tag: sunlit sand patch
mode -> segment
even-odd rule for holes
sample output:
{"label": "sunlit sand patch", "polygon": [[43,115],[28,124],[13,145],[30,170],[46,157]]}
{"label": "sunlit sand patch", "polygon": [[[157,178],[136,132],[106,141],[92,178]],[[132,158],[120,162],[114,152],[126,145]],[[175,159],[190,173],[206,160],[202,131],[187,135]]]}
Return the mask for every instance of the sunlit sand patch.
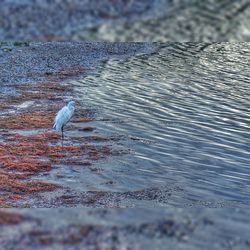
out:
{"label": "sunlit sand patch", "polygon": [[19,105],[16,106],[17,109],[22,109],[30,107],[34,104],[34,101],[25,101]]}

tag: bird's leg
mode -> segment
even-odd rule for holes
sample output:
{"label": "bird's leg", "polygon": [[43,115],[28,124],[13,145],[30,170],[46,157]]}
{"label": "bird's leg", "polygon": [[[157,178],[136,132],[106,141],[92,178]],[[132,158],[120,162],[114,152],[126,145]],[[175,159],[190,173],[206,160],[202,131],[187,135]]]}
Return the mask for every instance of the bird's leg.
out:
{"label": "bird's leg", "polygon": [[61,140],[62,144],[62,149],[63,147],[63,141],[64,137],[63,130],[63,126],[62,128],[62,142]]}
{"label": "bird's leg", "polygon": [[63,128],[62,126],[62,141],[64,139]]}

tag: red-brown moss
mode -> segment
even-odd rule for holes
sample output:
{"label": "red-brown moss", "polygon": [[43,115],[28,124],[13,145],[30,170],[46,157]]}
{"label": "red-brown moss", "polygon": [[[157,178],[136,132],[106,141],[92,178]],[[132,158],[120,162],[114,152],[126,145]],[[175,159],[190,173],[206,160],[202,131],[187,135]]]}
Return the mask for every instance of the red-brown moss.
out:
{"label": "red-brown moss", "polygon": [[12,105],[17,104],[27,101],[34,100],[39,100],[43,99],[52,100],[56,99],[56,95],[53,93],[35,92],[22,92],[20,95],[12,96],[10,101],[8,102]]}
{"label": "red-brown moss", "polygon": [[4,171],[0,171],[0,188],[1,192],[0,201],[0,207],[13,207],[15,202],[16,201],[20,199],[25,195],[37,192],[51,191],[57,189],[55,188],[59,188],[59,185],[41,181],[32,181],[28,182],[24,180],[30,175],[25,174],[9,173]]}
{"label": "red-brown moss", "polygon": [[42,142],[54,140],[57,140],[61,138],[60,134],[59,134],[55,132],[42,132],[44,133],[40,133],[31,135],[24,135],[26,136],[19,134],[9,134],[9,136],[7,138],[8,141],[13,141],[26,142],[30,142],[34,141],[38,142]]}
{"label": "red-brown moss", "polygon": [[31,112],[29,111],[21,113],[5,116],[0,117],[0,128],[3,129],[21,129],[26,128],[24,129],[41,128],[50,128],[52,125],[55,113],[56,112],[50,111],[33,111]]}
{"label": "red-brown moss", "polygon": [[[24,175],[21,175],[13,173],[0,172],[0,186],[1,190],[7,192],[6,194],[10,195],[11,194],[12,195],[37,192],[44,191],[51,191],[59,187],[58,185],[42,181],[36,181],[26,182],[22,181],[28,176]],[[14,198],[13,197],[17,198],[21,198],[17,196],[12,196],[12,200]]]}
{"label": "red-brown moss", "polygon": [[43,82],[31,84],[29,84],[15,85],[16,89],[20,90],[26,93],[30,91],[38,91],[41,93],[52,93],[57,95],[61,93],[72,91],[72,86],[68,85],[63,85],[56,82],[55,82],[49,81],[51,82]]}
{"label": "red-brown moss", "polygon": [[[61,146],[61,137],[60,133],[50,132],[51,131],[29,135],[25,135],[14,133],[10,130],[21,129],[48,129],[52,127],[55,114],[59,107],[53,100],[60,100],[67,92],[71,92],[73,87],[69,85],[62,85],[53,81],[44,83],[24,84],[16,85],[15,87],[18,94],[14,96],[3,96],[4,101],[0,103],[0,108],[10,108],[21,104],[26,101],[35,101],[40,103],[44,100],[49,106],[45,109],[39,109],[39,105],[28,109],[24,112],[20,113],[16,113],[0,117],[1,138],[0,147],[0,207],[11,207],[15,205],[15,201],[27,197],[27,195],[45,191],[52,191],[59,187],[58,185],[46,182],[36,181],[30,181],[31,177],[36,175],[41,172],[47,172],[51,170],[54,164],[73,166],[87,166],[91,165],[90,160],[97,160],[106,157],[111,153],[109,146],[91,144],[91,142],[101,142],[108,141],[108,138],[97,136],[83,138],[78,140],[78,144]],[[82,72],[86,69],[76,65],[56,73],[47,74],[48,79],[57,81]],[[81,113],[76,113],[71,121],[75,123],[89,122],[93,118],[83,117]],[[91,131],[94,129],[88,126],[84,131]],[[49,104],[53,101],[53,105]]]}
{"label": "red-brown moss", "polygon": [[49,81],[58,81],[67,79],[73,76],[77,76],[81,74],[86,70],[83,66],[79,65],[74,65],[57,72],[49,72],[45,73]]}
{"label": "red-brown moss", "polygon": [[26,218],[22,215],[17,213],[11,212],[0,211],[0,225],[7,225],[14,224],[18,224],[24,220]]}
{"label": "red-brown moss", "polygon": [[34,173],[42,171],[50,171],[51,169],[51,165],[49,161],[35,159],[28,157],[22,157],[18,159],[17,158],[13,159],[13,157],[9,157],[11,158],[2,160],[2,167],[3,169],[12,170],[16,170],[21,172],[25,172]]}

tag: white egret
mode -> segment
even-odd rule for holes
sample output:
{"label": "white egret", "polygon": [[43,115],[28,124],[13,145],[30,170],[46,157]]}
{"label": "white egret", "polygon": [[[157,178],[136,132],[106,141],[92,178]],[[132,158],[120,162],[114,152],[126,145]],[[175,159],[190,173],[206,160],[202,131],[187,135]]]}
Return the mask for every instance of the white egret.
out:
{"label": "white egret", "polygon": [[70,101],[69,103],[60,110],[59,111],[56,115],[55,120],[54,118],[54,123],[53,128],[57,130],[62,132],[62,139],[64,138],[63,131],[63,129],[64,127],[71,118],[73,115],[75,108],[75,103],[74,101]]}

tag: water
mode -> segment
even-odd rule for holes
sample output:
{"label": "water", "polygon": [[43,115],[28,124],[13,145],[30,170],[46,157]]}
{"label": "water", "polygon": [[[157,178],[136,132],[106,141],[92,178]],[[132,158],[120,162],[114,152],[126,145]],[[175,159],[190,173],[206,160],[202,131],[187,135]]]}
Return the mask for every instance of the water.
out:
{"label": "water", "polygon": [[92,189],[106,189],[112,191],[138,190],[143,188],[176,185],[184,190],[170,202],[174,205],[190,205],[194,203],[207,201],[216,203],[230,201],[245,203],[250,203],[250,135],[249,131],[250,117],[249,104],[250,88],[250,72],[249,67],[250,45],[245,43],[231,44],[174,44],[161,45],[157,52],[150,55],[141,55],[122,60],[112,59],[103,64],[96,74],[84,78],[78,81],[72,81],[76,86],[77,95],[83,106],[92,107],[96,110],[96,126],[101,134],[114,135],[122,138],[118,143],[131,152],[122,156],[112,157],[107,161],[100,164],[104,170],[100,177],[104,179],[110,179],[114,180],[114,185],[104,187],[97,181],[92,185]]}

